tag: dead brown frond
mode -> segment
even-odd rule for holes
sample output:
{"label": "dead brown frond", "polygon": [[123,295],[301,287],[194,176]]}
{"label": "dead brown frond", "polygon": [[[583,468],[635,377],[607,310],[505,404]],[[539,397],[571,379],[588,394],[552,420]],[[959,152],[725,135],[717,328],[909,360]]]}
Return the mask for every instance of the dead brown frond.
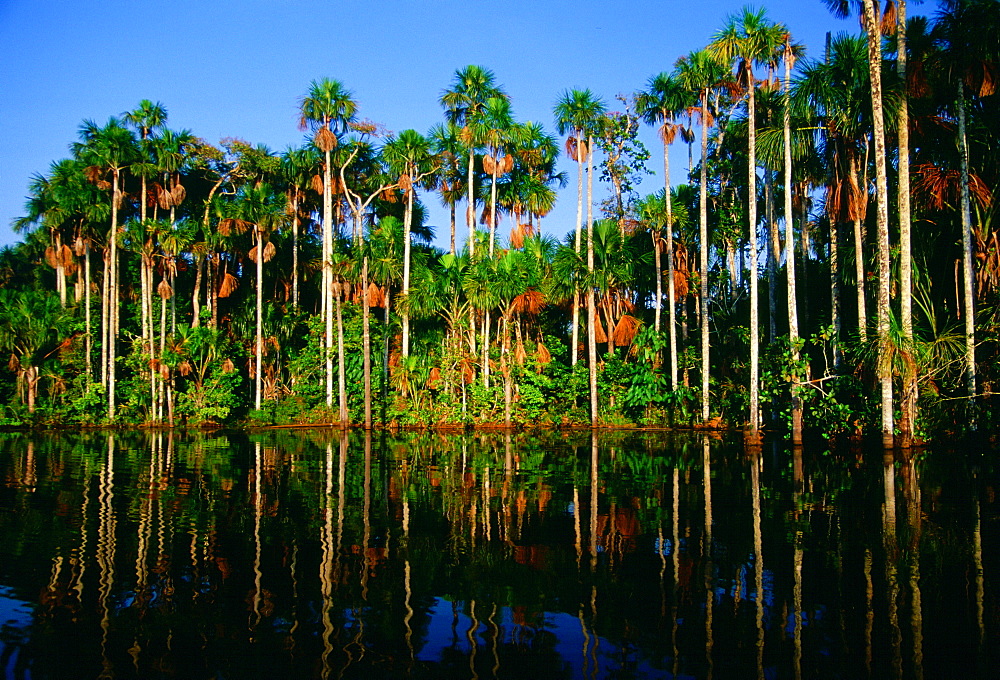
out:
{"label": "dead brown frond", "polygon": [[642,326],[642,322],[638,319],[628,314],[624,314],[615,325],[615,330],[612,336],[619,347],[632,344],[632,340],[639,331]]}
{"label": "dead brown frond", "polygon": [[47,246],[44,252],[44,258],[47,264],[54,269],[57,268],[59,263],[56,257],[56,252],[54,246]]}
{"label": "dead brown frond", "polygon": [[607,342],[608,338],[607,334],[599,318],[599,316],[596,312],[591,315],[591,320],[594,325],[595,335],[595,339],[598,344]]}
{"label": "dead brown frond", "polygon": [[543,364],[547,364],[551,362],[551,354],[547,348],[543,343],[539,342],[537,344],[536,356],[538,363]]}
{"label": "dead brown frond", "polygon": [[218,230],[221,235],[227,237],[234,233],[241,234],[243,233],[252,226],[250,222],[240,219],[234,218],[225,218],[219,221]]}
{"label": "dead brown frond", "polygon": [[325,153],[333,150],[337,145],[337,137],[328,127],[324,126],[318,129],[314,137],[314,142],[317,147],[318,148]]}
{"label": "dead brown frond", "polygon": [[226,272],[219,286],[218,298],[227,298],[239,288],[239,279],[230,273]]}
{"label": "dead brown frond", "polygon": [[534,316],[538,315],[545,305],[545,299],[544,295],[540,290],[530,289],[514,298],[511,305],[513,311],[518,314],[526,314]]}
{"label": "dead brown frond", "polygon": [[[897,27],[897,15],[896,0],[886,0],[885,7],[882,13],[880,30],[883,36],[895,36]],[[874,6],[877,8],[877,4]]]}
{"label": "dead brown frond", "polygon": [[163,300],[169,299],[173,294],[172,287],[163,278],[158,286],[157,291],[160,296]]}
{"label": "dead brown frond", "polygon": [[429,389],[439,389],[439,385],[441,378],[441,372],[439,368],[435,366],[431,370],[425,386]]}
{"label": "dead brown frond", "polygon": [[173,189],[171,191],[172,204],[176,206],[180,205],[186,197],[186,188],[179,182],[179,177],[175,177]]}
{"label": "dead brown frond", "polygon": [[189,376],[194,370],[192,364],[188,360],[184,360],[178,364],[177,369],[180,374],[185,377]]}
{"label": "dead brown frond", "polygon": [[367,296],[370,307],[384,308],[385,304],[385,294],[384,289],[373,283],[369,283],[367,290]]}
{"label": "dead brown frond", "polygon": [[86,244],[85,240],[81,237],[77,237],[74,243],[74,250],[76,255],[80,257],[84,256],[87,250]]}
{"label": "dead brown frond", "polygon": [[513,355],[514,355],[514,360],[517,365],[522,366],[524,363],[527,356],[523,343],[519,340],[516,344]]}
{"label": "dead brown frond", "polygon": [[223,373],[233,373],[236,369],[234,362],[229,358],[227,358],[223,361],[222,368]]}

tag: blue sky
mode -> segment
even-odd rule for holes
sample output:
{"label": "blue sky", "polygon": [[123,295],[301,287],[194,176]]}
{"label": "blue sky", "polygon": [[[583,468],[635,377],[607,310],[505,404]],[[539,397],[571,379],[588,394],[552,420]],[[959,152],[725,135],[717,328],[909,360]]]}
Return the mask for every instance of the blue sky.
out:
{"label": "blue sky", "polygon": [[[437,97],[450,83],[455,70],[471,63],[490,67],[510,95],[516,118],[541,122],[554,134],[552,107],[563,89],[588,87],[612,104],[616,94],[640,90],[654,73],[671,69],[676,58],[702,46],[744,2],[602,2],[441,0],[362,2],[358,0],[128,0],[41,2],[37,0],[0,0],[0,246],[20,239],[10,229],[11,220],[22,214],[28,178],[66,155],[84,118],[103,122],[149,99],[166,105],[171,129],[188,129],[212,144],[224,137],[237,137],[278,150],[301,142],[296,106],[312,80],[327,77],[342,80],[360,102],[360,114],[397,132],[410,127],[424,133],[443,118]],[[774,0],[763,4],[772,20],[785,23],[813,58],[821,54],[826,32],[858,31],[856,19],[836,20],[819,0]],[[575,217],[575,180],[542,225],[547,232],[562,235],[572,228]],[[435,197],[427,196],[432,224],[438,227],[438,244],[446,243],[447,215]],[[683,180],[687,153],[679,143],[671,155],[674,184]],[[660,145],[648,126],[642,136],[652,155],[651,169],[662,168]],[[639,190],[647,194],[663,186],[660,174],[646,177]],[[560,166],[573,177],[573,165],[565,160]]]}

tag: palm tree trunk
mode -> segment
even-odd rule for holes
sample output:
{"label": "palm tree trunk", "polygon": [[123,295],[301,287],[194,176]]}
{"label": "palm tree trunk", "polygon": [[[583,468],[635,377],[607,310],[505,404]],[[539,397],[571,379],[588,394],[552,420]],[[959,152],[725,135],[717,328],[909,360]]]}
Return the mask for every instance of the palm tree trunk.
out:
{"label": "palm tree trunk", "polygon": [[338,408],[339,424],[341,428],[345,428],[349,426],[346,393],[345,362],[344,347],[344,333],[341,300],[341,294],[344,286],[341,286],[335,298],[337,329],[338,376]]}
{"label": "palm tree trunk", "polygon": [[[403,281],[402,285],[403,299],[408,302],[409,285],[410,281],[411,239],[411,226],[414,188],[411,186],[407,191],[407,203],[404,218],[404,244]],[[409,357],[409,313],[407,304],[402,313],[402,346],[401,351],[404,358]]]}
{"label": "palm tree trunk", "polygon": [[298,242],[299,238],[298,188],[293,188],[293,222],[292,226],[293,244],[293,270],[292,274],[293,308],[298,311],[299,305],[299,246]]}
{"label": "palm tree trunk", "polygon": [[333,359],[332,355],[333,339],[332,293],[331,278],[332,232],[332,198],[331,175],[331,159],[330,152],[326,150],[325,155],[324,177],[322,253],[323,261],[322,292],[322,312],[325,325],[324,354],[326,389],[326,403],[328,408],[332,408],[333,400]]}
{"label": "palm tree trunk", "polygon": [[85,324],[86,328],[85,335],[87,382],[88,386],[93,378],[92,355],[92,343],[91,298],[91,272],[90,241],[88,237],[84,240],[85,254],[84,252],[85,263],[85,294],[84,298],[85,304]]}
{"label": "palm tree trunk", "polygon": [[203,254],[199,254],[194,256],[195,274],[195,281],[193,286],[192,299],[192,320],[191,327],[196,328],[200,327],[201,296],[201,290],[204,277],[205,258]]}
{"label": "palm tree trunk", "polygon": [[701,368],[701,399],[702,421],[707,422],[710,416],[709,403],[709,357],[708,300],[708,256],[707,177],[708,119],[708,88],[702,92],[701,111],[701,158],[699,212],[699,235],[700,243],[699,254],[700,286]]}
{"label": "palm tree trunk", "polygon": [[749,261],[748,265],[750,284],[750,351],[749,428],[751,437],[756,439],[760,423],[759,406],[759,312],[757,261],[758,256],[757,237],[756,170],[755,87],[751,82],[748,100],[748,185]]}
{"label": "palm tree trunk", "polygon": [[857,310],[857,319],[859,339],[862,344],[867,342],[866,286],[865,281],[866,276],[864,250],[865,232],[863,221],[859,219],[854,219],[855,267]]}
{"label": "palm tree trunk", "polygon": [[[597,385],[597,361],[595,324],[597,317],[594,286],[589,282],[587,286],[588,334],[588,358],[591,423],[592,427],[596,427],[599,422],[599,409]],[[588,161],[587,172],[588,181],[587,192],[587,221],[588,231],[587,254],[587,267],[588,275],[593,275],[594,267],[594,242],[592,206],[593,202],[593,161],[592,138],[588,135],[587,154]]]}
{"label": "palm tree trunk", "polygon": [[118,327],[118,279],[117,256],[117,226],[119,194],[119,174],[116,169],[113,174],[112,204],[111,208],[110,257],[109,313],[108,353],[108,419],[113,421],[115,417],[115,391],[116,379],[115,364],[116,354],[115,349]]}
{"label": "palm tree trunk", "polygon": [[[889,341],[889,319],[890,257],[888,227],[888,198],[881,71],[881,38],[874,0],[864,0],[865,25],[868,35],[868,52],[871,77],[876,173],[878,259],[879,263],[878,310],[878,326],[879,354],[887,350]],[[893,404],[891,367],[888,361],[880,361],[878,370],[881,387],[881,426],[883,445],[890,448],[893,443]]]}
{"label": "palm tree trunk", "polygon": [[470,147],[469,153],[467,186],[468,192],[467,201],[468,203],[466,215],[469,232],[469,241],[468,245],[470,261],[474,261],[475,249],[475,234],[476,230],[475,221],[474,182],[474,165],[475,151],[474,147]]}
{"label": "palm tree trunk", "polygon": [[[668,301],[669,346],[670,382],[672,391],[677,389],[678,371],[678,358],[676,312],[677,303],[674,279],[675,272],[673,236],[673,217],[668,146],[664,144],[664,182],[666,213],[667,213],[666,238]],[[656,264],[657,290],[657,322],[659,315],[659,309],[662,298],[662,279],[659,259]]]}
{"label": "palm tree trunk", "polygon": [[[900,243],[900,301],[902,334],[910,352],[913,346],[912,301],[912,256],[911,233],[910,179],[908,93],[907,86],[906,0],[896,0],[897,22],[896,30],[897,48],[897,75],[902,87],[901,91],[897,134],[898,148],[898,200]],[[917,376],[915,370],[906,372],[901,399],[902,418],[900,424],[900,439],[903,446],[908,447],[912,444],[913,430],[917,406]]]}
{"label": "palm tree trunk", "polygon": [[970,428],[975,429],[975,415],[974,411],[976,391],[975,332],[974,277],[970,190],[969,153],[966,132],[966,115],[964,83],[959,81],[957,102],[959,133],[961,182],[961,210],[963,254],[963,284],[966,340],[965,347],[965,356],[966,362],[964,379],[970,407]]}
{"label": "palm tree trunk", "polygon": [[777,273],[781,249],[779,229],[774,214],[774,196],[773,187],[774,177],[770,171],[765,169],[764,173],[765,189],[766,222],[768,226],[768,235],[769,245],[767,261],[769,334],[769,342],[774,342],[777,337]]}
{"label": "palm tree trunk", "polygon": [[[798,362],[800,355],[798,348],[799,331],[796,288],[796,265],[794,247],[794,232],[792,194],[793,189],[790,100],[786,99],[783,115],[784,165],[784,184],[785,254],[787,285],[787,303],[789,339],[793,354],[793,360]],[[791,386],[792,426],[792,444],[802,444],[803,413],[803,406],[798,383],[799,377],[793,373]],[[785,72],[784,77],[785,97],[790,98],[790,73],[794,59],[786,48],[784,59]]]}
{"label": "palm tree trunk", "polygon": [[[161,361],[164,354],[166,341],[166,309],[167,307],[166,298],[160,295],[160,339],[159,354]],[[163,417],[163,410],[165,395],[165,390],[167,378],[163,377],[162,372],[157,384],[157,420],[162,421]]]}
{"label": "palm tree trunk", "polygon": [[496,220],[497,215],[496,211],[497,191],[496,182],[497,184],[497,175],[496,171],[497,159],[495,154],[494,159],[493,171],[491,174],[491,201],[490,212],[491,216],[490,225],[489,255],[492,259],[495,251],[495,242]]}
{"label": "palm tree trunk", "polygon": [[260,411],[262,403],[262,347],[263,343],[262,332],[262,288],[264,253],[264,246],[259,226],[255,228],[256,252],[256,288],[255,311],[255,409]]}
{"label": "palm tree trunk", "polygon": [[652,240],[654,260],[654,267],[656,283],[655,301],[654,308],[654,331],[659,334],[660,328],[662,293],[663,286],[662,281],[663,277],[662,272],[659,229],[655,229],[650,232]]}
{"label": "palm tree trunk", "polygon": [[[582,130],[578,129],[575,131],[576,141],[576,159],[578,167],[578,192],[575,240],[575,251],[578,256],[581,251],[583,212],[583,181],[584,175]],[[574,278],[574,293],[571,350],[571,365],[575,366],[578,359],[579,331],[579,309],[580,303],[579,282]]]}
{"label": "palm tree trunk", "polygon": [[105,247],[103,255],[101,298],[101,343],[100,366],[100,379],[102,387],[106,389],[108,384],[108,363],[107,359],[109,330],[110,328],[109,317],[110,305],[109,301],[110,287],[110,244]]}
{"label": "palm tree trunk", "polygon": [[363,355],[364,407],[365,429],[369,431],[372,427],[371,380],[371,348],[370,325],[370,303],[368,295],[368,257],[364,254],[362,262],[362,290],[363,310],[362,323],[363,339]]}

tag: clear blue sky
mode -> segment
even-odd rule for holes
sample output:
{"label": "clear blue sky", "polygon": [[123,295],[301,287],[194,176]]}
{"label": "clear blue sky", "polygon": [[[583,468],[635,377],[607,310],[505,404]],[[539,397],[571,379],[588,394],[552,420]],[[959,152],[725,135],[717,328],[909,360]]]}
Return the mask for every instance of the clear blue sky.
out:
{"label": "clear blue sky", "polygon": [[[615,95],[640,90],[652,74],[671,69],[678,56],[704,46],[729,15],[745,6],[739,2],[680,2],[673,0],[623,2],[524,0],[497,2],[443,0],[362,2],[355,0],[128,0],[82,1],[0,0],[0,246],[20,239],[10,229],[11,220],[21,215],[30,175],[47,172],[50,162],[65,157],[84,118],[102,123],[148,99],[165,104],[170,128],[188,130],[212,143],[233,135],[279,151],[302,140],[296,109],[311,80],[327,77],[342,80],[360,102],[360,114],[396,132],[410,127],[424,133],[443,116],[437,99],[457,69],[475,63],[491,68],[510,95],[517,119],[539,121],[554,134],[552,108],[562,90],[589,87],[611,104]],[[857,19],[836,20],[819,0],[772,0],[763,4],[772,20],[784,23],[814,58],[822,53],[825,32],[859,31]],[[575,217],[575,180],[543,223],[546,231],[562,236],[572,228]],[[447,216],[434,196],[425,196],[441,245],[447,237]],[[683,180],[687,154],[679,143],[671,157],[674,184]],[[663,167],[657,157],[663,151],[648,126],[642,136],[652,155],[650,168]],[[661,175],[648,176],[639,189],[646,194],[663,186]],[[560,164],[574,178],[572,163]]]}

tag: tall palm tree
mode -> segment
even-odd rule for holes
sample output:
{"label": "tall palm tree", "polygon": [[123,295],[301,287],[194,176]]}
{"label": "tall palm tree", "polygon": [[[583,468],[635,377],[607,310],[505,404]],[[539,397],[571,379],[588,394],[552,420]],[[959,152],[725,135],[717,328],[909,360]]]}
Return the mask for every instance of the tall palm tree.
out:
{"label": "tall palm tree", "polygon": [[719,59],[729,62],[735,62],[737,81],[746,92],[748,131],[748,168],[747,183],[749,239],[750,323],[750,385],[749,430],[752,437],[757,437],[760,420],[759,397],[759,329],[757,259],[758,255],[757,238],[756,96],[757,83],[754,74],[754,66],[763,63],[773,55],[785,32],[783,27],[770,23],[764,10],[745,9],[739,14],[729,17],[725,26],[715,36],[709,48]]}
{"label": "tall palm tree", "polygon": [[497,84],[495,75],[490,69],[475,65],[470,65],[455,71],[451,88],[445,90],[440,97],[440,103],[445,108],[447,121],[461,128],[463,142],[466,146],[468,153],[467,174],[467,197],[468,203],[466,216],[469,233],[468,247],[471,258],[475,256],[475,228],[476,221],[474,191],[475,152],[478,147],[472,127],[482,115],[490,98],[508,99],[507,93]]}
{"label": "tall palm tree", "polygon": [[[683,126],[674,122],[674,118],[693,103],[691,94],[676,75],[664,72],[650,78],[646,90],[639,93],[636,98],[636,113],[648,124],[657,126],[663,146],[664,189],[666,217],[666,237],[668,296],[669,359],[671,389],[677,389],[678,362],[677,357],[676,301],[674,281],[673,226],[673,210],[670,183],[669,147]],[[656,297],[654,327],[658,333],[660,328],[660,312],[662,297],[662,273],[658,235],[653,236],[656,277]]]}
{"label": "tall palm tree", "polygon": [[[605,113],[606,108],[604,102],[589,89],[581,90],[574,90],[563,91],[554,108],[557,132],[561,135],[568,135],[566,146],[567,154],[577,163],[578,173],[578,191],[576,227],[574,245],[576,253],[580,254],[582,246],[584,179],[585,163],[592,163],[593,136],[601,116]],[[578,350],[579,308],[579,293],[574,295],[571,349],[571,364],[576,365]],[[588,191],[588,213],[593,198]]]}
{"label": "tall palm tree", "polygon": [[699,50],[680,58],[675,66],[679,79],[686,88],[697,96],[700,106],[701,132],[701,148],[699,206],[699,236],[700,248],[699,257],[701,321],[701,399],[702,421],[707,422],[710,416],[709,403],[709,353],[708,310],[708,254],[709,248],[707,203],[708,199],[707,167],[708,163],[708,131],[712,124],[712,117],[709,110],[710,93],[727,77],[727,67],[708,50]]}
{"label": "tall palm tree", "polygon": [[[391,172],[399,177],[399,185],[405,193],[404,242],[402,295],[405,302],[410,291],[411,251],[411,234],[414,200],[418,184],[436,170],[436,161],[430,151],[430,141],[419,133],[412,129],[403,131],[399,135],[388,140],[382,150],[383,156]],[[409,307],[404,307],[402,318],[402,354],[404,358],[409,356]]]}
{"label": "tall palm tree", "polygon": [[[108,239],[108,276],[105,281],[105,340],[107,360],[105,373],[108,404],[108,419],[113,421],[115,417],[116,351],[119,324],[118,261],[118,216],[124,200],[124,194],[121,187],[122,173],[133,161],[137,153],[135,138],[119,119],[113,117],[102,127],[89,120],[84,122],[79,131],[80,141],[73,145],[73,153],[88,165],[88,176],[100,188],[111,190],[111,215]],[[106,176],[111,176],[111,181],[107,182]]]}
{"label": "tall palm tree", "polygon": [[968,129],[968,113],[969,103],[996,93],[997,86],[996,75],[997,64],[996,33],[1000,28],[1000,15],[996,3],[982,0],[944,0],[936,19],[934,33],[944,55],[943,68],[945,79],[955,92],[953,102],[954,114],[957,121],[957,139],[959,150],[960,196],[960,215],[963,256],[963,297],[965,333],[965,358],[964,383],[970,406],[975,407],[976,385],[975,320],[975,270],[973,262],[973,234],[971,208],[971,180]]}
{"label": "tall palm tree", "polygon": [[333,247],[333,228],[332,187],[333,175],[331,153],[338,143],[338,135],[344,133],[355,118],[357,106],[352,94],[340,81],[325,78],[318,81],[311,81],[309,93],[300,101],[300,125],[302,129],[310,128],[315,131],[313,142],[324,155],[323,188],[323,248],[322,307],[325,320],[326,340],[325,351],[327,407],[333,407],[333,312],[331,256]]}
{"label": "tall palm tree", "polygon": [[463,152],[461,140],[461,130],[453,122],[434,125],[428,133],[433,153],[440,159],[437,187],[444,205],[449,208],[450,218],[450,242],[449,253],[456,255],[456,205],[465,194],[465,184],[462,163]]}
{"label": "tall palm tree", "polygon": [[[884,110],[882,83],[881,19],[880,9],[874,0],[861,0],[860,7],[863,26],[868,39],[868,57],[870,78],[876,184],[876,209],[878,268],[877,326],[880,355],[888,351],[890,324],[889,318],[890,308],[890,255],[888,231],[888,192],[887,183]],[[878,375],[881,391],[881,428],[883,444],[891,447],[893,443],[893,405],[891,361],[878,361]],[[852,3],[847,0],[823,0],[837,16],[846,17]]]}

